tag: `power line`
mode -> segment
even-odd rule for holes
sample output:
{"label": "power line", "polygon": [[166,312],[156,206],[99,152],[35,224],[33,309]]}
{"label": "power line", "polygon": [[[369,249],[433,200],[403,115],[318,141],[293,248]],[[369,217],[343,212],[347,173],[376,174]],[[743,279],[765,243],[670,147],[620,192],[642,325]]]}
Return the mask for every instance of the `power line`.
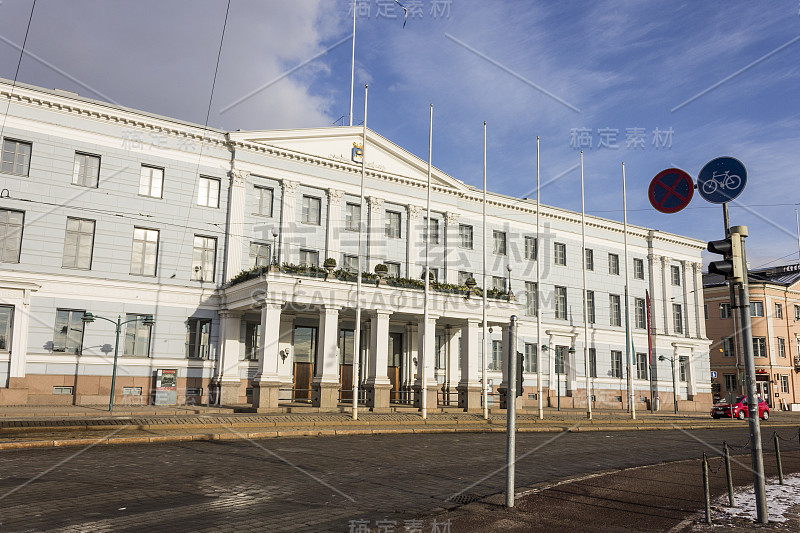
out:
{"label": "power line", "polygon": [[19,73],[30,28],[36,3],[36,0],[33,0],[30,15],[22,45],[20,49],[20,54],[16,68],[11,90],[9,93],[7,107],[3,117],[2,127],[0,125],[0,139],[2,139],[7,118],[14,90],[15,89]]}

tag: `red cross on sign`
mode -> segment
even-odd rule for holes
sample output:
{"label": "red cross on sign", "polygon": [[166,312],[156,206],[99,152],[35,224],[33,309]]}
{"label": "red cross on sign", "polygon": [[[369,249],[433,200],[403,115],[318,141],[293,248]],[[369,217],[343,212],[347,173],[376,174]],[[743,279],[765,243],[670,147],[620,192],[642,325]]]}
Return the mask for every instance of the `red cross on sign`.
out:
{"label": "red cross on sign", "polygon": [[662,171],[655,176],[651,182],[648,193],[648,197],[652,206],[660,212],[669,214],[678,212],[687,206],[691,201],[694,191],[694,183],[690,175],[681,169],[671,168]]}

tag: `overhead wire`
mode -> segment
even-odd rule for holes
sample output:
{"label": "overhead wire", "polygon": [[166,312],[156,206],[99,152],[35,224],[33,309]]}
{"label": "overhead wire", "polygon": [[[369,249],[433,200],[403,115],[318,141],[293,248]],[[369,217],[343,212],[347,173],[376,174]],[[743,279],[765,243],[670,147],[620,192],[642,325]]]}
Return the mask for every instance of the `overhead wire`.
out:
{"label": "overhead wire", "polygon": [[0,140],[3,140],[4,131],[14,91],[15,90],[22,61],[29,33],[36,4],[36,0],[33,0],[31,10],[22,45],[20,49],[20,53],[11,89],[9,93],[6,109],[3,116],[2,124],[0,127]]}

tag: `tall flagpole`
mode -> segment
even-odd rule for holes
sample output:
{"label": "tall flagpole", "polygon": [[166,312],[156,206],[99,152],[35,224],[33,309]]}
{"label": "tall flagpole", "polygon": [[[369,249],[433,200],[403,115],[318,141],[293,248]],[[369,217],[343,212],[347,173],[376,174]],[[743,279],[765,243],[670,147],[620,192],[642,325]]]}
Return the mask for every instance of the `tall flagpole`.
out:
{"label": "tall flagpole", "polygon": [[588,336],[588,310],[587,287],[586,260],[586,242],[585,219],[584,171],[583,162],[583,150],[580,153],[581,177],[581,221],[582,243],[582,262],[583,290],[584,346],[585,376],[585,381],[587,400],[587,419],[592,420],[592,413],[590,375]]}
{"label": "tall flagpole", "polygon": [[423,420],[427,418],[427,390],[426,375],[425,371],[428,358],[433,356],[427,349],[430,343],[429,336],[435,335],[435,331],[430,331],[429,326],[430,281],[429,266],[429,252],[431,220],[431,182],[432,160],[432,136],[433,106],[431,103],[430,107],[429,150],[427,180],[427,196],[425,234],[425,257],[424,280],[424,305],[423,328],[423,344],[421,352],[422,356],[419,360],[421,381],[421,411]]}
{"label": "tall flagpole", "polygon": [[540,192],[540,139],[537,135],[536,181],[537,193],[536,234],[535,254],[536,266],[536,300],[535,305],[537,325],[537,343],[536,352],[537,362],[536,366],[537,370],[537,394],[539,419],[543,419],[542,377],[541,370],[541,363],[542,359],[540,355],[542,347],[541,330],[540,291],[540,259],[538,256],[539,249],[541,245],[540,230],[540,213],[541,209]]}
{"label": "tall flagpole", "polygon": [[483,289],[482,298],[482,347],[481,351],[482,357],[482,391],[483,417],[488,420],[488,396],[487,373],[487,349],[488,335],[487,312],[487,278],[486,274],[487,270],[487,238],[486,234],[487,230],[486,217],[487,193],[487,172],[486,123],[484,120],[484,137],[483,192],[482,217],[483,261],[482,285]]}
{"label": "tall flagpole", "polygon": [[[349,126],[353,126],[353,104],[354,82],[355,51],[355,41],[356,19],[356,0],[353,0],[353,23],[352,46],[351,76],[350,104],[349,113]],[[362,202],[363,204],[363,197]]]}
{"label": "tall flagpole", "polygon": [[353,370],[353,381],[352,416],[353,420],[357,420],[358,416],[358,388],[360,353],[361,319],[362,264],[363,252],[363,216],[364,206],[365,172],[366,139],[367,133],[367,107],[368,87],[365,83],[364,118],[362,132],[362,152],[359,215],[358,256],[357,288],[356,295],[356,313],[354,339]]}
{"label": "tall flagpole", "polygon": [[796,222],[797,226],[798,242],[798,246],[799,260],[800,258],[800,216],[798,216],[798,211],[796,208]]}
{"label": "tall flagpole", "polygon": [[627,380],[629,408],[632,420],[636,418],[632,375],[631,360],[632,356],[631,351],[629,300],[629,270],[627,218],[627,206],[626,189],[625,166],[622,162],[623,205],[624,231],[624,250],[625,272],[625,297],[626,331],[627,374],[628,372]]}

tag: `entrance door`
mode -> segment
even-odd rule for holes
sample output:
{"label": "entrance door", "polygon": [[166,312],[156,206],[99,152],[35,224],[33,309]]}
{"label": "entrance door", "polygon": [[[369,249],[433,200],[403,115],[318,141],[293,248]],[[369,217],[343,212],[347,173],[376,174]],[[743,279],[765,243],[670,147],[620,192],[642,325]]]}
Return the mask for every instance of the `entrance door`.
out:
{"label": "entrance door", "polygon": [[316,352],[317,331],[316,327],[297,326],[294,330],[293,347],[294,356],[293,383],[294,394],[293,397],[295,400],[306,401],[311,401],[311,384],[314,371],[314,364]]}
{"label": "entrance door", "polygon": [[401,398],[402,379],[401,381],[401,367],[403,347],[403,333],[389,333],[389,339],[388,360],[387,373],[391,384],[390,395],[390,401],[399,401]]}
{"label": "entrance door", "polygon": [[340,330],[338,343],[340,371],[340,397],[341,401],[352,400],[353,396],[353,356],[355,344],[354,343],[354,330]]}

